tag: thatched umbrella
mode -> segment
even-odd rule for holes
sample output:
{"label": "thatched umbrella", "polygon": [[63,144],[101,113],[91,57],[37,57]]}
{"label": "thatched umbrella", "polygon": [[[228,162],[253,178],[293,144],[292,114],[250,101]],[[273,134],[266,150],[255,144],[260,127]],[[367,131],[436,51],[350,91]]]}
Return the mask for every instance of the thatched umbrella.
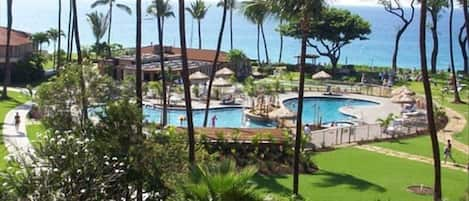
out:
{"label": "thatched umbrella", "polygon": [[402,86],[397,88],[393,90],[392,89],[391,95],[395,96],[396,95],[403,94],[401,93],[405,91],[409,91],[411,90],[406,87],[406,86]]}
{"label": "thatched umbrella", "polygon": [[404,88],[401,92],[401,94],[408,95],[415,95],[415,92],[407,88]]}
{"label": "thatched umbrella", "polygon": [[297,115],[286,108],[282,107],[269,113],[268,115],[270,119],[296,119]]}
{"label": "thatched umbrella", "polygon": [[233,85],[227,80],[222,78],[218,78],[214,80],[213,85],[213,86],[218,87],[229,87]]}
{"label": "thatched umbrella", "polygon": [[319,80],[323,80],[332,78],[332,76],[326,72],[325,71],[321,71],[317,73],[316,72],[313,76],[312,74],[312,79]]}
{"label": "thatched umbrella", "polygon": [[216,77],[229,77],[235,74],[233,71],[228,68],[224,67],[226,68],[223,68],[217,71],[215,74]]}
{"label": "thatched umbrella", "polygon": [[398,100],[392,101],[395,103],[399,103],[403,104],[408,103],[415,103],[416,101],[415,97],[408,95],[402,95]]}
{"label": "thatched umbrella", "polygon": [[189,76],[189,79],[192,81],[199,82],[203,82],[208,80],[210,78],[207,75],[199,71],[198,71],[194,73]]}

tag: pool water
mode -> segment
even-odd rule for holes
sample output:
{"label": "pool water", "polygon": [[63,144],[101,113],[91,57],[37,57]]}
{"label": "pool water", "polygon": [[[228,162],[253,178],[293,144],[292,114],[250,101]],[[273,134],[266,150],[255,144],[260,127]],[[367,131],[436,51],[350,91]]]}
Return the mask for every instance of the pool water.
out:
{"label": "pool water", "polygon": [[[339,108],[346,106],[352,106],[350,107],[359,106],[364,106],[377,105],[378,103],[363,100],[340,98],[311,97],[309,98],[305,98],[303,104],[303,123],[312,123],[318,120],[318,114],[322,122],[346,121],[354,118],[344,114],[339,111]],[[298,100],[296,99],[290,99],[285,101],[284,104],[290,111],[296,112]]]}

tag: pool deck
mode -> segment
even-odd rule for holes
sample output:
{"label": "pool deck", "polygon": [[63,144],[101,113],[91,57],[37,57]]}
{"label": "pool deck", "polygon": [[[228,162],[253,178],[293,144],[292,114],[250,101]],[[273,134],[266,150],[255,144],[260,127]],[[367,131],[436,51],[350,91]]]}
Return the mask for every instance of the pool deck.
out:
{"label": "pool deck", "polygon": [[[347,115],[355,117],[358,121],[369,124],[374,124],[380,118],[385,118],[389,113],[399,114],[401,110],[401,105],[399,104],[392,103],[389,98],[369,96],[357,94],[343,94],[340,96],[331,96],[325,95],[321,92],[305,92],[304,97],[321,97],[338,98],[355,99],[369,101],[373,102],[378,103],[378,105],[358,106],[348,106],[340,108],[339,107],[339,111]],[[215,100],[211,100],[211,108],[233,108],[250,107],[248,100],[244,101],[243,100],[244,104],[234,105],[223,105],[221,101]],[[288,92],[290,93],[279,94],[280,103],[288,99],[297,98],[298,94],[293,92]],[[205,109],[205,101],[193,101],[192,104],[193,109]],[[151,105],[155,105],[159,104],[159,100],[146,100],[143,104]],[[170,108],[179,108],[183,109],[183,105],[178,106]],[[280,105],[284,108],[283,104]]]}

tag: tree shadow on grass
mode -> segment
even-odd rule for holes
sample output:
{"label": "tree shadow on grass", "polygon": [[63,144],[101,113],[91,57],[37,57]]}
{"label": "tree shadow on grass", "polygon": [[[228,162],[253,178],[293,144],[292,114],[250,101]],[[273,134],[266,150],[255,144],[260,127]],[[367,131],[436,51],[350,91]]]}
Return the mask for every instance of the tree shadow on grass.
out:
{"label": "tree shadow on grass", "polygon": [[313,186],[320,187],[334,187],[340,185],[348,186],[349,187],[354,190],[361,191],[366,191],[370,190],[382,193],[387,191],[384,187],[356,177],[352,175],[346,174],[341,174],[322,170],[317,173],[313,174],[316,176],[320,176],[324,178],[317,183],[313,183]]}
{"label": "tree shadow on grass", "polygon": [[277,180],[280,179],[284,179],[288,177],[287,175],[266,175],[256,174],[253,178],[253,180],[257,185],[256,189],[260,190],[267,189],[268,191],[273,193],[277,195],[286,196],[291,196],[292,194],[292,190],[279,183]]}

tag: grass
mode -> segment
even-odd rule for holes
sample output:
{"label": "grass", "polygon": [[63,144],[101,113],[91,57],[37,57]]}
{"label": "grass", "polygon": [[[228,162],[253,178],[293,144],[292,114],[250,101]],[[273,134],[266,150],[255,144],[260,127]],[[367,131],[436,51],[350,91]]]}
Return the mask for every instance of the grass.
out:
{"label": "grass", "polygon": [[[374,143],[373,145],[394,150],[398,151],[426,157],[432,158],[432,153],[430,137],[428,136],[419,136],[419,137],[404,139],[399,140],[399,139],[393,141]],[[469,156],[453,148],[452,154],[457,163],[460,164],[467,165],[469,161]],[[440,154],[442,161],[444,157],[443,152],[445,145],[440,142]]]}
{"label": "grass", "polygon": [[28,138],[33,146],[33,147],[37,148],[38,146],[38,142],[37,135],[40,133],[44,132],[47,129],[40,123],[35,123],[33,124],[28,124],[26,127],[27,134]]}
{"label": "grass", "polygon": [[[421,184],[432,186],[433,181],[432,177],[433,173],[433,169],[431,165],[408,160],[385,156],[380,154],[354,148],[345,148],[338,150],[316,154],[314,158],[321,170],[313,175],[301,175],[299,189],[301,195],[307,200],[334,201],[338,200],[357,201],[374,201],[378,200],[405,201],[409,200],[416,201],[432,200],[431,196],[425,196],[415,195],[407,191],[406,187],[410,185]],[[257,175],[254,180],[258,183],[258,191],[265,193],[271,193],[275,195],[287,198],[292,195],[292,175],[270,176],[265,176]],[[466,173],[443,168],[442,173],[443,195],[446,200],[459,200],[467,186],[468,182]]]}
{"label": "grass", "polygon": [[29,97],[20,93],[16,92],[9,91],[8,93],[9,97],[8,99],[1,99],[0,102],[0,121],[1,119],[0,126],[0,169],[4,168],[6,164],[5,160],[4,159],[7,154],[7,151],[3,141],[2,136],[3,131],[2,130],[4,119],[6,115],[9,111],[17,106],[22,104],[28,101]]}

